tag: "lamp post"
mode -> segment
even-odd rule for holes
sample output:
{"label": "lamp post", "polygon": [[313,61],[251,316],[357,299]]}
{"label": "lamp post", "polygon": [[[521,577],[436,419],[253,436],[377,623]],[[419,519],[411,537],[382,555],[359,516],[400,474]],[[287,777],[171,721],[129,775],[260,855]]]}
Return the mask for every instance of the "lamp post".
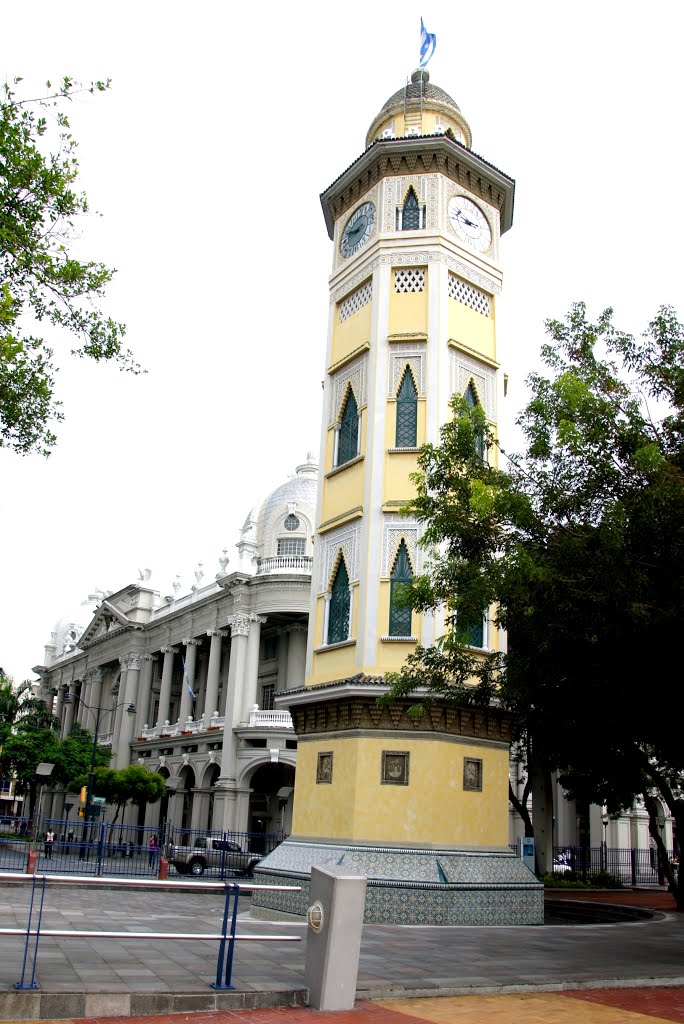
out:
{"label": "lamp post", "polygon": [[602,850],[602,870],[607,873],[607,826],[610,819],[607,813],[604,812],[602,816],[603,833]]}
{"label": "lamp post", "polygon": [[[134,702],[120,702],[109,708],[88,705],[83,701],[79,701],[79,707],[83,707],[95,715],[95,727],[87,785],[86,794],[85,821],[86,826],[91,817],[92,809],[92,791],[94,787],[94,775],[99,731],[101,716],[114,713],[118,707],[125,705],[127,715],[134,715],[136,710]],[[71,692],[67,691],[62,699],[64,704],[73,703],[75,698]]]}

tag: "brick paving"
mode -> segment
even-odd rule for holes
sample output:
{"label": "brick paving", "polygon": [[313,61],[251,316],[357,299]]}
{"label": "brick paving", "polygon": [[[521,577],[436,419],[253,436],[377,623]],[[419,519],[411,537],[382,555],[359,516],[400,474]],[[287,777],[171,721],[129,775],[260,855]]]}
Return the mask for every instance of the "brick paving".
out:
{"label": "brick paving", "polygon": [[[76,1012],[90,1024],[321,1024],[335,1019],[336,1024],[514,1024],[654,1024],[655,1020],[684,1023],[684,914],[675,913],[673,897],[661,890],[592,892],[555,890],[552,898],[639,906],[659,912],[653,921],[610,925],[550,926],[539,928],[399,928],[368,926],[364,929],[357,995],[366,999],[346,1013],[322,1013],[297,1006],[200,1012],[215,970],[216,942],[201,941],[44,939],[40,944],[37,975],[47,999],[32,1015],[69,1021]],[[47,895],[43,926],[87,929],[216,932],[222,910],[221,894],[176,892],[121,893],[105,889],[54,889]],[[233,984],[244,993],[302,991],[306,933],[304,925],[245,921],[240,922],[239,933],[298,934],[303,941],[290,944],[251,942],[238,945]],[[74,993],[83,993],[86,1014],[88,994],[112,992],[112,999],[139,999],[137,1016],[90,1017],[67,1003]],[[9,992],[18,977],[23,949],[15,939],[0,936],[0,996]],[[0,895],[0,920],[4,926],[25,925],[28,890],[10,886]],[[170,1013],[169,999],[186,992],[185,1013]],[[112,1003],[106,1012],[123,1013],[127,1010]]]}

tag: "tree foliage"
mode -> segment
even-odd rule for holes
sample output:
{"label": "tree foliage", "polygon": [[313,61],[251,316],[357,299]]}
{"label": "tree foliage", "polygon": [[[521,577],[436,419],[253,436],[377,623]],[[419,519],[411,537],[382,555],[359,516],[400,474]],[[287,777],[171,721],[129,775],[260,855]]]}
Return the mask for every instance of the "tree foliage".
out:
{"label": "tree foliage", "polygon": [[21,78],[4,84],[0,101],[0,444],[22,454],[37,452],[48,455],[56,439],[49,425],[61,419],[60,403],[55,397],[53,352],[39,332],[47,326],[63,328],[77,340],[71,354],[115,362],[123,369],[140,372],[129,351],[121,345],[126,327],[101,313],[96,304],[115,272],[99,262],[76,260],[70,253],[78,219],[89,212],[87,197],[73,188],[78,175],[76,146],[64,108],[79,94],[107,91],[110,83],[98,81],[85,88],[66,76],[56,88],[48,81],[46,94],[35,99],[19,98],[14,90]]}
{"label": "tree foliage", "polygon": [[[575,304],[564,321],[547,322],[550,340],[541,353],[548,372],[530,376],[531,399],[518,419],[525,441],[523,453],[509,457],[505,470],[478,455],[479,435],[494,452],[498,443],[481,410],[455,398],[453,419],[443,427],[439,445],[423,448],[412,511],[424,525],[424,542],[433,557],[424,575],[415,579],[408,598],[416,609],[446,608],[446,632],[432,649],[419,648],[392,681],[392,698],[427,688],[414,713],[436,697],[467,703],[499,700],[520,715],[521,731],[535,760],[560,771],[563,783],[575,797],[605,804],[611,813],[629,806],[637,795],[652,809],[657,794],[674,816],[680,838],[684,833],[684,749],[680,738],[684,696],[679,685],[678,637],[684,617],[684,330],[671,309],[664,306],[640,339],[615,329],[609,309],[591,324],[583,304]],[[468,647],[467,627],[487,610],[508,635],[507,653],[478,654]],[[682,884],[674,889],[682,906]]]}
{"label": "tree foliage", "polygon": [[[107,803],[117,807],[114,822],[123,808],[128,802],[143,808],[147,803],[156,803],[164,796],[166,788],[164,777],[139,765],[133,765],[118,770],[105,767],[97,767],[94,774],[94,795],[103,797]],[[72,777],[69,787],[72,791],[77,791],[89,781],[86,772],[80,775]]]}

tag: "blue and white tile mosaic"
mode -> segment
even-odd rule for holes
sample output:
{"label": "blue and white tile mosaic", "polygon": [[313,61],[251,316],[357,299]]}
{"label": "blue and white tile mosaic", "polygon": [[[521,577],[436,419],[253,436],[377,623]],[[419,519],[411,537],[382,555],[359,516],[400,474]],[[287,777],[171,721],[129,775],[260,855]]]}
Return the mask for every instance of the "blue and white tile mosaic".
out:
{"label": "blue and white tile mosaic", "polygon": [[312,865],[344,865],[345,870],[368,877],[365,923],[456,925],[537,925],[543,923],[543,887],[513,852],[472,852],[448,850],[417,850],[309,843],[287,840],[260,863],[255,873],[256,883],[300,885],[299,893],[255,892],[252,902],[258,914],[270,911],[304,916],[309,903],[309,879]]}

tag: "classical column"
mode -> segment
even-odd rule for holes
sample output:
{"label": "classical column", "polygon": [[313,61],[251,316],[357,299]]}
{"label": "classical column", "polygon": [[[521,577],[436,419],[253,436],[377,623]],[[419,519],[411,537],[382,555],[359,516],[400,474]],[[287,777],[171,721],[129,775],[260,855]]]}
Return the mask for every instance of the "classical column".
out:
{"label": "classical column", "polygon": [[53,713],[60,723],[60,731],[61,729],[61,720],[63,704],[63,686],[58,685],[55,692],[55,697],[53,705]]}
{"label": "classical column", "polygon": [[123,711],[123,702],[126,689],[126,685],[128,669],[129,655],[125,655],[119,658],[121,669],[118,682],[113,686],[112,691],[113,698],[112,705],[112,713],[108,720],[103,721],[101,725],[101,732],[106,733],[111,731],[112,737],[112,751],[115,751],[118,738],[120,734]]}
{"label": "classical column", "polygon": [[142,666],[138,690],[138,698],[136,706],[135,726],[134,733],[135,738],[139,738],[145,725],[150,725],[150,713],[152,706],[152,681],[154,664],[157,660],[157,655],[143,654],[142,659]]}
{"label": "classical column", "polygon": [[[102,670],[98,667],[89,670],[90,684],[88,704],[95,709],[101,705],[102,693]],[[91,728],[94,727],[94,720],[91,715]]]}
{"label": "classical column", "polygon": [[249,721],[249,714],[257,700],[258,678],[261,627],[268,620],[263,616],[250,616],[250,626],[247,647],[246,666],[242,689],[241,721],[245,722]]}
{"label": "classical column", "polygon": [[187,638],[182,641],[186,648],[186,653],[184,663],[184,675],[182,683],[181,699],[179,717],[179,721],[181,730],[192,712],[193,698],[190,691],[196,692],[194,684],[197,647],[201,644],[201,640]]}
{"label": "classical column", "polygon": [[276,691],[286,690],[288,650],[288,635],[285,629],[279,629],[278,634],[279,640],[278,647]]}
{"label": "classical column", "polygon": [[89,706],[93,705],[90,693],[90,672],[86,671],[83,677],[81,684],[80,696],[78,714],[77,718],[81,725],[88,729],[91,715],[84,705]]}
{"label": "classical column", "polygon": [[69,736],[73,724],[75,708],[75,696],[73,683],[67,686],[72,695],[72,701],[66,704],[66,711],[63,720],[63,726],[61,734],[62,738],[65,738]]}
{"label": "classical column", "polygon": [[222,639],[228,635],[226,631],[216,629],[207,631],[207,635],[211,638],[204,707],[203,720],[204,730],[208,727],[211,717],[218,709],[218,696]]}
{"label": "classical column", "polygon": [[160,648],[164,656],[160,693],[157,726],[158,730],[162,728],[169,717],[174,655],[178,652],[178,648],[170,646],[164,646]]}
{"label": "classical column", "polygon": [[286,681],[286,688],[291,689],[303,686],[305,677],[306,657],[307,627],[302,624],[297,623],[286,626],[289,641],[288,646]]}
{"label": "classical column", "polygon": [[115,768],[119,769],[128,767],[130,760],[130,745],[133,731],[134,715],[129,714],[127,710],[130,704],[136,702],[138,694],[142,656],[138,653],[128,654],[128,668],[123,696],[123,704],[118,735],[113,736],[113,748],[116,752]]}
{"label": "classical column", "polygon": [[225,713],[220,781],[227,780],[234,782],[236,771],[235,759],[236,747],[234,728],[239,718],[241,684],[245,677],[250,619],[246,614],[233,615],[230,623],[231,631],[231,642]]}

